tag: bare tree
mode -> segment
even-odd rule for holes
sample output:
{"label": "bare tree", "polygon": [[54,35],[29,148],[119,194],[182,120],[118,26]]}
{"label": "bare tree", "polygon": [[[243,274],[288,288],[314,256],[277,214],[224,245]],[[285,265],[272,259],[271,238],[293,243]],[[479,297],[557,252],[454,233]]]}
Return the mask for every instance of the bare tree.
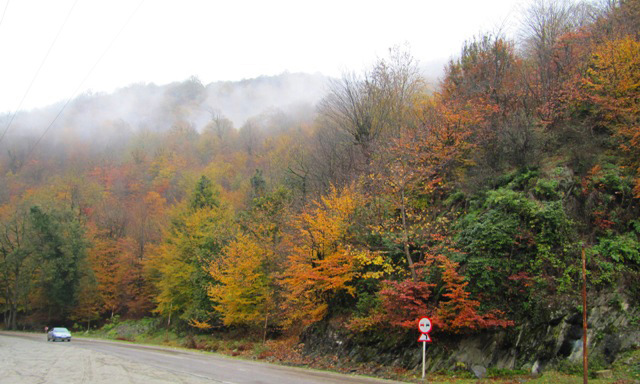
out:
{"label": "bare tree", "polygon": [[353,144],[360,147],[367,163],[370,161],[373,147],[381,138],[388,137],[398,131],[402,126],[407,124],[408,114],[413,96],[421,87],[422,81],[419,75],[416,62],[406,50],[397,47],[390,49],[389,59],[381,59],[376,63],[371,71],[366,73],[361,77],[352,73],[344,75],[341,80],[332,82],[329,95],[321,101],[319,109],[321,115],[331,124],[347,133],[351,138]]}
{"label": "bare tree", "polygon": [[520,37],[525,54],[533,58],[538,68],[538,80],[540,84],[543,100],[547,100],[557,73],[553,68],[553,59],[554,47],[562,36],[570,32],[575,31],[594,21],[598,13],[596,7],[582,1],[577,2],[570,0],[534,0],[529,7],[523,13],[520,29]]}

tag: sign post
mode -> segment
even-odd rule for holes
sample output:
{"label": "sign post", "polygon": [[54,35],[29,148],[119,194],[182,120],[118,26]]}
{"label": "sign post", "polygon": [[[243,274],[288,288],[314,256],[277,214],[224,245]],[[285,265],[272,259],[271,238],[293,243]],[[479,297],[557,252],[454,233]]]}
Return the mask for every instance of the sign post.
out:
{"label": "sign post", "polygon": [[432,325],[431,320],[427,317],[423,317],[419,320],[418,327],[421,334],[417,342],[423,342],[422,355],[422,379],[426,378],[425,377],[425,371],[426,349],[426,343],[432,341],[428,333],[432,330]]}

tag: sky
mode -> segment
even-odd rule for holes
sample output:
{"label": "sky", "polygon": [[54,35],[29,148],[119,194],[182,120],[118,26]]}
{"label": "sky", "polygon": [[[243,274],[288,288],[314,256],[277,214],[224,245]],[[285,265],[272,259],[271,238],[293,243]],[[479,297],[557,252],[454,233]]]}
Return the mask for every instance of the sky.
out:
{"label": "sky", "polygon": [[286,72],[320,73],[336,77],[348,71],[361,72],[368,68],[392,46],[405,45],[422,65],[445,61],[459,53],[463,42],[482,32],[493,31],[504,25],[508,34],[526,0],[395,0],[383,1],[337,0],[309,1],[262,0],[0,0],[0,114],[44,106],[89,92],[110,92],[134,83],[166,84],[196,76],[205,84],[216,81],[233,81]]}

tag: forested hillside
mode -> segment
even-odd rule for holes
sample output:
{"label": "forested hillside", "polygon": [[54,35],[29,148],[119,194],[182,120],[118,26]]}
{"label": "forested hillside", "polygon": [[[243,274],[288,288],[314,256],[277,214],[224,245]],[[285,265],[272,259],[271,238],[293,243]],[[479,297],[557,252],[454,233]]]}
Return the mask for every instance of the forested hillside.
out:
{"label": "forested hillside", "polygon": [[494,33],[472,37],[448,65],[436,91],[424,78],[410,52],[396,47],[364,73],[352,73],[330,82],[318,76],[295,75],[205,86],[195,79],[166,86],[135,85],[111,95],[87,95],[73,101],[49,129],[58,107],[21,113],[0,142],[0,299],[6,328],[39,327],[43,324],[104,323],[114,318],[160,317],[165,324],[194,333],[241,328],[257,338],[304,337],[313,327],[331,321],[359,340],[374,340],[386,335],[414,340],[417,318],[429,315],[440,337],[514,328],[528,321],[549,319],[556,310],[579,307],[581,249],[586,249],[590,304],[602,294],[615,294],[633,310],[638,310],[640,259],[640,5],[637,0],[594,5],[533,6],[524,12],[525,36],[516,42]]}

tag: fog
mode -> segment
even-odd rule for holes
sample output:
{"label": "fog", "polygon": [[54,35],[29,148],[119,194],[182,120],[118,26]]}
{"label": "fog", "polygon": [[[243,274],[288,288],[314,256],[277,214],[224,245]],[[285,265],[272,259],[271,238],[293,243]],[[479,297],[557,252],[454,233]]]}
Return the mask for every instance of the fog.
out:
{"label": "fog", "polygon": [[278,76],[266,76],[234,82],[216,82],[204,85],[195,77],[165,85],[147,84],[134,84],[111,93],[85,93],[67,103],[63,101],[46,107],[17,113],[10,125],[11,114],[0,115],[0,134],[6,130],[6,134],[0,145],[0,156],[5,156],[8,150],[17,151],[28,151],[42,138],[38,145],[48,147],[81,142],[96,149],[123,142],[139,131],[163,132],[179,124],[186,124],[200,132],[213,118],[227,118],[238,129],[250,119],[255,124],[257,119],[278,113],[300,117],[300,111],[309,111],[326,93],[328,78],[318,74],[314,75],[285,73]]}

